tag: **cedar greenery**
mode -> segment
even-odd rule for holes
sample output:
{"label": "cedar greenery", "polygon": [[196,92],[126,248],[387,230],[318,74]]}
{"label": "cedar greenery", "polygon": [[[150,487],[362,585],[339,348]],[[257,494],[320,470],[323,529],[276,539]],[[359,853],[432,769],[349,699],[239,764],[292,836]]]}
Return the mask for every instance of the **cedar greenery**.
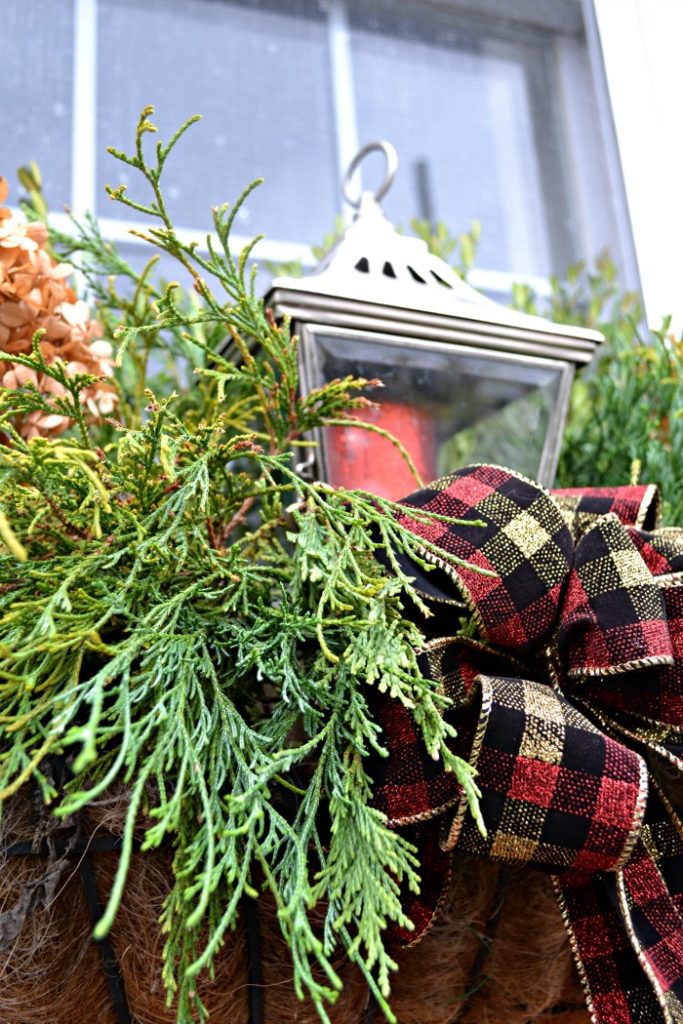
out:
{"label": "cedar greenery", "polygon": [[[172,844],[174,881],[163,910],[165,982],[180,1024],[208,1019],[194,979],[211,964],[245,897],[271,890],[291,956],[297,996],[310,995],[323,1021],[341,985],[330,963],[339,946],[359,966],[389,1020],[391,957],[383,939],[389,920],[407,926],[399,899],[400,885],[420,886],[415,851],[373,807],[364,756],[382,749],[382,735],[368,703],[373,689],[391,694],[411,709],[431,753],[456,773],[477,816],[477,794],[470,768],[449,750],[452,731],[441,715],[448,701],[418,669],[416,655],[423,638],[406,614],[409,604],[423,605],[393,554],[402,551],[426,567],[430,547],[398,524],[390,501],[301,479],[292,467],[307,432],[369,403],[359,392],[376,382],[344,379],[300,397],[297,378],[297,340],[264,309],[245,273],[252,246],[234,257],[229,233],[239,205],[215,209],[205,252],[179,238],[167,214],[161,183],[164,164],[193,117],[148,161],[143,143],[154,128],[149,107],[139,119],[134,152],[113,155],[140,173],[152,193],[148,202],[129,199],[122,186],[109,195],[155,221],[144,238],[179,261],[193,283],[192,293],[154,283],[152,263],[138,275],[101,236],[94,218],[77,225],[74,236],[52,232],[54,251],[79,260],[97,301],[97,315],[121,338],[118,419],[96,427],[83,420],[78,394],[92,379],[67,378],[62,364],[46,365],[36,336],[32,354],[11,359],[63,383],[68,397],[54,400],[30,386],[0,394],[0,427],[10,442],[0,446],[0,803],[33,779],[58,818],[74,815],[117,783],[130,793],[118,874],[96,935],[104,935],[115,920],[137,831],[145,823],[143,850]],[[15,417],[35,408],[54,411],[55,403],[76,422],[69,436],[25,442],[11,426]],[[151,392],[149,367],[160,352],[195,369],[192,387],[183,394]],[[65,759],[69,781],[60,789],[49,766],[54,756]],[[216,348],[229,338],[242,356],[238,366],[223,358]],[[322,933],[311,924],[315,905],[326,908]],[[389,573],[374,556],[380,546],[394,564]],[[155,383],[170,384],[164,369]]]}
{"label": "cedar greenery", "polygon": [[557,486],[621,485],[631,480],[659,484],[662,494],[662,518],[666,525],[678,525],[683,519],[683,480],[680,469],[683,446],[683,340],[671,331],[671,318],[665,318],[659,330],[648,330],[644,323],[644,311],[636,293],[624,291],[618,280],[617,268],[605,251],[589,266],[581,262],[568,267],[563,281],[553,275],[549,297],[541,303],[527,286],[515,286],[514,297],[517,308],[562,322],[597,328],[606,336],[594,365],[581,372],[573,384],[569,414],[557,474]]}
{"label": "cedar greenery", "polygon": [[560,485],[581,486],[591,479],[610,485],[628,482],[630,476],[636,482],[658,483],[662,494],[662,517],[664,525],[677,526],[683,521],[683,477],[681,473],[681,459],[683,452],[683,340],[670,331],[670,318],[666,318],[660,329],[647,332],[637,330],[607,338],[608,349],[591,374],[579,379],[573,389],[570,413],[558,473]]}

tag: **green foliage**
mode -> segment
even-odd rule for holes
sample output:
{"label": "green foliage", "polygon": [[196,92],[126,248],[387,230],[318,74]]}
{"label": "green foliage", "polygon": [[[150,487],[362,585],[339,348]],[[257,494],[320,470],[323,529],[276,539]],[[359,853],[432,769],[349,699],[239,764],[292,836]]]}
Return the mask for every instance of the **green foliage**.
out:
{"label": "green foliage", "polygon": [[[194,288],[176,290],[177,301],[183,308],[187,323],[160,328],[155,305],[163,299],[168,284],[155,276],[160,257],[153,254],[141,272],[135,271],[114,244],[103,237],[97,219],[87,212],[82,220],[72,218],[73,233],[58,230],[50,224],[42,193],[37,185],[22,206],[29,219],[41,219],[47,224],[52,251],[61,259],[78,266],[107,337],[112,338],[116,329],[146,327],[134,346],[127,346],[125,352],[120,353],[118,373],[113,380],[118,392],[117,418],[126,426],[139,426],[145,406],[145,390],[149,388],[159,395],[177,391],[176,413],[186,415],[205,414],[209,395],[205,380],[192,377],[192,369],[207,366],[208,354],[220,346],[225,337],[225,327],[219,322],[200,322],[196,315],[201,306],[201,299]],[[110,440],[114,437],[112,430],[104,430],[100,438]]]}
{"label": "green foliage", "polygon": [[[143,237],[179,262],[194,285],[191,299],[173,282],[162,288],[152,281],[152,265],[138,275],[103,238],[94,220],[86,218],[73,236],[52,232],[56,251],[79,258],[96,296],[99,315],[121,340],[121,419],[100,429],[82,422],[77,392],[88,383],[42,361],[37,338],[32,356],[11,358],[65,385],[66,397],[48,399],[29,386],[0,396],[0,425],[12,442],[0,448],[0,804],[33,779],[58,817],[73,815],[117,783],[131,793],[118,872],[97,935],[104,935],[114,920],[129,867],[135,829],[147,820],[143,849],[172,844],[174,881],[163,910],[165,981],[180,1024],[207,1020],[194,979],[211,964],[245,897],[270,889],[292,957],[295,991],[310,995],[323,1021],[341,985],[330,963],[339,945],[360,966],[389,1020],[389,977],[394,965],[383,939],[389,920],[410,927],[401,910],[398,887],[420,885],[414,848],[372,807],[365,757],[384,742],[369,705],[373,689],[390,694],[410,708],[432,755],[457,774],[477,815],[477,792],[470,768],[448,749],[453,733],[441,715],[448,701],[416,664],[422,636],[405,611],[420,599],[396,561],[389,573],[374,556],[378,548],[407,554],[427,569],[430,545],[399,525],[391,501],[304,481],[291,470],[291,454],[306,432],[367,404],[363,380],[342,379],[302,397],[297,390],[297,341],[264,310],[245,271],[253,246],[233,256],[229,234],[239,205],[216,208],[205,254],[178,236],[166,212],[160,181],[166,158],[192,119],[148,162],[142,142],[154,129],[151,107],[140,117],[134,154],[113,154],[140,173],[152,192],[149,202],[128,199],[123,188],[110,189],[111,197],[158,221]],[[147,366],[158,348],[194,367],[196,386],[192,398],[150,392]],[[12,428],[13,417],[38,408],[72,416],[77,431],[58,440],[22,440]],[[64,790],[57,791],[48,765],[54,755],[65,756],[71,774]],[[229,337],[243,358],[236,366],[215,351]],[[326,912],[322,935],[312,925],[312,910],[321,902]]]}
{"label": "green foliage", "polygon": [[427,244],[430,252],[451,265],[453,270],[465,281],[475,262],[477,249],[481,233],[481,224],[477,221],[473,222],[469,230],[454,237],[442,220],[435,223],[428,220],[415,218],[411,220],[410,225],[412,232]]}
{"label": "green foliage", "polygon": [[657,483],[662,489],[664,522],[674,525],[683,522],[683,481],[679,470],[683,448],[683,342],[669,333],[669,321],[665,321],[660,330],[648,332],[643,326],[643,311],[636,294],[622,291],[615,267],[608,254],[602,252],[592,268],[579,262],[568,269],[564,279],[552,276],[550,297],[541,302],[526,285],[515,286],[514,297],[516,307],[560,322],[600,329],[606,339],[594,366],[578,374],[572,390],[570,409],[557,475],[557,486],[621,485],[633,480]]}
{"label": "green foliage", "polygon": [[0,412],[4,418],[4,429],[16,437],[12,427],[12,421],[15,416],[36,411],[64,416],[76,422],[83,443],[88,447],[90,439],[79,397],[82,391],[100,379],[92,374],[68,374],[66,365],[59,359],[50,367],[41,352],[40,341],[45,332],[39,329],[33,339],[33,351],[30,357],[18,353],[8,354],[0,351],[0,361],[22,365],[53,380],[63,388],[67,394],[48,397],[37,389],[35,384],[28,382],[22,389],[17,391],[5,388],[0,393]]}
{"label": "green foliage", "polygon": [[534,315],[541,315],[556,322],[599,329],[609,341],[631,341],[637,339],[638,325],[642,319],[643,313],[638,296],[632,292],[623,292],[618,280],[618,271],[608,252],[603,250],[596,258],[592,267],[582,261],[569,265],[563,277],[551,275],[549,279],[550,293],[541,300],[527,284],[513,284],[513,307]]}
{"label": "green foliage", "polygon": [[663,521],[669,525],[679,525],[683,520],[683,481],[680,470],[683,447],[683,341],[669,334],[667,320],[661,330],[651,332],[647,341],[616,335],[607,342],[608,349],[591,374],[578,379],[573,387],[570,419],[565,434],[557,481],[562,486],[625,484],[629,479],[660,484],[663,500]]}
{"label": "green foliage", "polygon": [[31,161],[29,165],[20,167],[17,172],[18,180],[25,190],[28,198],[27,201],[36,216],[45,219],[47,216],[48,211],[46,202],[42,193],[42,176],[39,167],[35,161]]}

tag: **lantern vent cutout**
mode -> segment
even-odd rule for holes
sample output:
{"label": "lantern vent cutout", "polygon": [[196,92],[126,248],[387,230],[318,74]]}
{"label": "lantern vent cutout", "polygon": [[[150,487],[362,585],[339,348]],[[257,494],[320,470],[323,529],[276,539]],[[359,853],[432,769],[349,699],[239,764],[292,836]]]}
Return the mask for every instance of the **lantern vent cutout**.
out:
{"label": "lantern vent cutout", "polygon": [[[288,315],[300,340],[301,387],[305,392],[346,375],[382,380],[384,387],[367,393],[378,407],[362,411],[362,419],[400,439],[425,483],[468,463],[487,462],[502,464],[550,486],[555,472],[574,370],[591,359],[602,338],[599,332],[555,323],[503,307],[466,285],[444,261],[432,255],[424,241],[397,233],[378,204],[392,182],[398,163],[395,149],[387,142],[374,142],[363,147],[351,163],[343,184],[344,198],[357,209],[353,222],[315,271],[302,278],[278,277],[265,299],[277,318]],[[351,426],[337,426],[318,431],[307,468],[317,477],[335,486],[359,487],[396,500],[418,486],[399,449],[379,433]],[[350,194],[351,177],[362,159],[374,149],[383,153],[387,164],[384,182],[375,194],[365,191],[355,200]]]}

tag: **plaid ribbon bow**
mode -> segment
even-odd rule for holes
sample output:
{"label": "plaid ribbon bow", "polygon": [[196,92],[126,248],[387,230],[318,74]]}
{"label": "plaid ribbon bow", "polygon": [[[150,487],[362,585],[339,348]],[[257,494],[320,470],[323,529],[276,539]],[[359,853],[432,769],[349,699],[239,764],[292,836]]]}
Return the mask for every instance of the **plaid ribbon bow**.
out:
{"label": "plaid ribbon bow", "polygon": [[[405,908],[415,927],[397,937],[413,944],[426,931],[437,908],[454,847],[503,861],[525,862],[552,875],[595,1024],[680,1024],[683,1020],[683,747],[683,529],[656,530],[657,494],[653,486],[549,492],[514,472],[494,466],[466,467],[403,500],[401,522],[430,543],[424,557],[435,565],[430,573],[406,558],[403,565],[434,614],[421,623],[428,637],[421,659],[424,673],[439,681],[453,702],[446,715],[458,731],[457,752],[476,768],[486,835],[479,833],[455,777],[429,756],[408,711],[397,701],[381,696],[378,708],[390,757],[373,759],[374,799],[394,827],[405,828],[420,851],[423,881],[421,895],[405,894]],[[411,507],[485,524],[470,526],[411,518]],[[486,576],[454,561],[454,556],[495,574]],[[476,622],[476,637],[460,626],[467,618]]]}

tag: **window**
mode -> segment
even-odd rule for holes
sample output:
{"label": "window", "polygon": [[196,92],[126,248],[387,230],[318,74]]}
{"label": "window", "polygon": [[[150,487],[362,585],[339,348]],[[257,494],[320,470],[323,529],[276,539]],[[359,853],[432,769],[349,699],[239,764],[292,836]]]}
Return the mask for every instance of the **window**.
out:
{"label": "window", "polygon": [[[10,179],[17,168],[32,159],[37,161],[45,176],[45,191],[48,202],[56,208],[72,200],[72,140],[74,128],[73,100],[75,20],[72,2],[43,4],[37,0],[3,4],[0,40],[0,78],[5,96],[0,111],[0,154],[1,174]],[[53,59],[44,59],[48,45]]]}
{"label": "window", "polygon": [[167,176],[168,198],[176,223],[196,231],[207,226],[210,205],[233,200],[250,179],[264,175],[267,184],[250,199],[238,225],[245,238],[263,232],[260,258],[310,260],[309,245],[318,243],[343,211],[338,181],[358,146],[372,138],[388,138],[397,147],[402,165],[386,205],[388,216],[405,225],[413,216],[444,220],[455,233],[479,219],[484,227],[473,282],[492,292],[505,292],[513,279],[536,282],[609,244],[618,262],[627,264],[628,233],[617,205],[609,136],[596,99],[595,55],[587,44],[581,0],[262,0],[59,0],[5,0],[3,34],[2,172],[8,175],[31,158],[40,162],[51,207],[95,208],[109,234],[135,253],[125,210],[108,201],[103,184],[126,183],[125,169],[104,152],[107,145],[129,148],[135,119],[144,105],[154,102],[162,136],[193,112],[203,112],[204,120],[177,151]]}

